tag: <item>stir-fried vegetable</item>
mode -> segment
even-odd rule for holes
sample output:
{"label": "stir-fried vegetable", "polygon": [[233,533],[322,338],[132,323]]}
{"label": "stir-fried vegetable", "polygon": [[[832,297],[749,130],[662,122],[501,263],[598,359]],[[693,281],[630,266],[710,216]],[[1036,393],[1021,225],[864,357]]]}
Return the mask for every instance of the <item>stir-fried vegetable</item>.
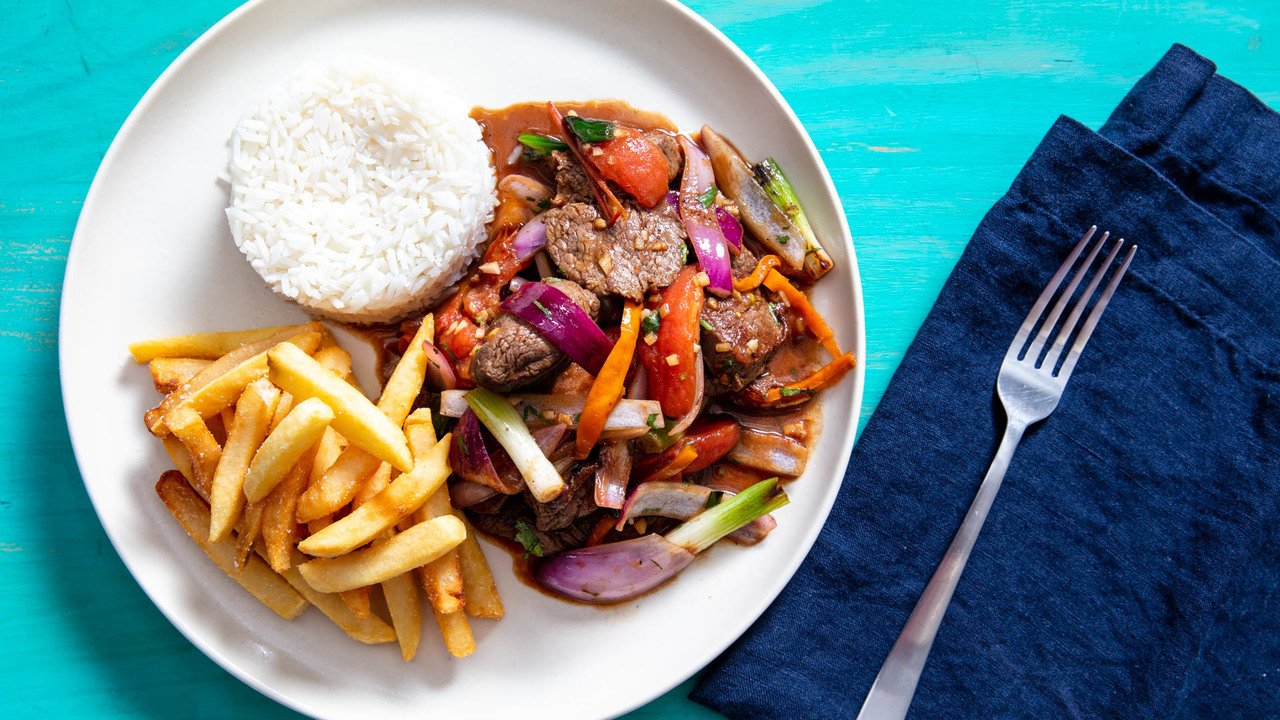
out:
{"label": "stir-fried vegetable", "polygon": [[637,133],[630,133],[594,145],[590,158],[604,178],[615,183],[624,191],[630,194],[645,207],[651,208],[661,202],[666,193],[668,185],[667,161],[662,152],[653,141]]}
{"label": "stir-fried vegetable", "polygon": [[596,474],[594,498],[597,506],[602,508],[619,509],[623,506],[631,470],[631,454],[625,442],[614,441],[605,444],[600,453],[601,467]]}
{"label": "stir-fried vegetable", "polygon": [[430,382],[430,386],[437,389],[446,390],[456,389],[458,383],[458,379],[452,364],[444,354],[433,344],[428,340],[422,340],[422,346],[427,359],[426,377]]}
{"label": "stir-fried vegetable", "polygon": [[769,391],[767,397],[769,401],[776,402],[784,398],[802,394],[812,395],[835,384],[851,369],[856,366],[856,358],[849,352],[836,358],[812,375],[799,382],[779,388],[774,388]]}
{"label": "stir-fried vegetable", "polygon": [[[695,448],[688,445],[681,445],[670,449],[678,451],[674,457],[670,457],[668,462],[643,479],[641,483],[646,483],[667,480],[681,474],[698,459],[698,454]],[[666,458],[666,453],[659,457]]]}
{"label": "stir-fried vegetable", "polygon": [[593,374],[599,373],[610,351],[610,343],[605,335],[586,312],[565,294],[550,284],[539,282],[531,282],[523,285],[502,303],[501,308],[522,318],[574,361]]}
{"label": "stir-fried vegetable", "polygon": [[721,231],[729,245],[736,251],[740,251],[743,246],[743,230],[739,221],[727,210],[723,207],[717,206],[715,212]]}
{"label": "stir-fried vegetable", "polygon": [[[562,424],[571,429],[576,428],[585,403],[584,398],[575,396],[513,393],[505,396],[510,403],[514,403],[514,410],[526,421],[535,417]],[[662,428],[665,422],[658,402],[653,400],[622,399],[616,404],[605,423],[604,432],[636,432],[641,435],[655,427]],[[464,391],[454,390],[441,393],[440,414],[445,417],[461,417],[468,407]]]}
{"label": "stir-fried vegetable", "polygon": [[735,530],[787,504],[787,496],[777,487],[775,477],[757,484],[730,499],[702,512],[664,536],[650,534],[634,539],[566,552],[543,560],[534,571],[540,585],[569,598],[588,603],[608,603],[624,601],[648,591],[673,577],[690,564],[696,555]]}
{"label": "stir-fried vegetable", "polygon": [[777,474],[795,477],[802,474],[806,465],[808,452],[803,444],[780,433],[763,431],[750,428],[742,428],[737,444],[727,454],[731,461],[744,466],[758,469],[770,474]]}
{"label": "stir-fried vegetable", "polygon": [[565,117],[565,123],[569,130],[580,140],[585,143],[598,143],[611,140],[615,137],[616,127],[612,121],[587,118],[571,115]]}
{"label": "stir-fried vegetable", "polygon": [[[614,527],[621,531],[627,522],[635,518],[661,517],[686,520],[708,508],[716,506],[727,497],[732,497],[735,493],[727,493],[706,487],[685,482],[650,482],[639,485],[626,502]],[[741,544],[755,544],[772,530],[777,524],[770,515],[764,515],[741,527],[728,535],[729,539]]]}
{"label": "stir-fried vegetable", "polygon": [[503,494],[513,494],[521,491],[524,485],[523,481],[513,482],[500,474],[493,463],[485,443],[480,423],[475,413],[468,408],[453,432],[453,440],[449,455],[449,463],[454,472],[465,480],[483,485]]}
{"label": "stir-fried vegetable", "polygon": [[797,289],[784,277],[775,270],[770,270],[765,276],[763,284],[770,289],[783,295],[786,299],[805,321],[814,336],[833,357],[838,357],[842,354],[835,340],[833,331],[812,305],[804,294]]}
{"label": "stir-fried vegetable", "polygon": [[546,243],[546,229],[544,216],[540,214],[526,223],[516,234],[512,242],[512,250],[516,260],[520,262],[526,261],[544,248]]}
{"label": "stir-fried vegetable", "polygon": [[568,141],[569,148],[589,180],[599,209],[607,225],[611,225],[625,212],[625,208],[613,193],[592,163],[588,162],[587,156],[582,147],[582,141],[570,128],[569,122],[552,102],[548,102],[547,107],[553,126],[560,128]]}
{"label": "stir-fried vegetable", "polygon": [[648,377],[650,396],[658,401],[667,416],[681,418],[697,408],[701,401],[697,391],[697,376],[701,374],[703,362],[696,349],[700,335],[699,319],[704,295],[697,280],[698,270],[696,266],[686,266],[671,284],[661,292],[659,304],[650,304],[649,314],[657,313],[662,320],[651,345],[647,340],[640,345],[640,358]]}
{"label": "stir-fried vegetable", "polygon": [[578,421],[575,454],[580,459],[585,458],[599,438],[614,407],[622,397],[627,373],[631,365],[639,332],[640,318],[640,307],[632,301],[627,301],[623,311],[620,336],[592,385],[587,397],[581,416]]}
{"label": "stir-fried vegetable", "polygon": [[697,458],[681,468],[679,472],[692,473],[697,472],[711,465],[725,456],[738,444],[741,431],[737,422],[728,418],[698,422],[659,455],[644,458],[636,464],[637,472],[648,479],[657,479],[651,476],[662,468],[669,466],[685,448],[693,448]]}
{"label": "stir-fried vegetable", "polygon": [[535,160],[553,151],[560,150],[567,150],[569,146],[564,142],[554,138],[532,133],[522,133],[517,136],[517,141],[526,147],[526,156]]}
{"label": "stir-fried vegetable", "polygon": [[523,420],[502,396],[482,388],[476,388],[466,394],[466,400],[480,422],[485,425],[510,456],[535,498],[540,502],[546,502],[558,496],[564,490],[564,482],[531,435]]}
{"label": "stir-fried vegetable", "polygon": [[748,276],[734,282],[734,289],[740,292],[744,292],[756,289],[764,280],[769,271],[781,266],[781,262],[775,255],[767,254],[759,259],[756,266]]}
{"label": "stir-fried vegetable", "polygon": [[732,280],[727,242],[720,227],[720,222],[709,203],[704,203],[703,198],[714,189],[714,175],[710,161],[704,151],[683,134],[678,138],[685,155],[685,164],[679,193],[680,201],[679,213],[700,264],[708,279],[707,290],[723,297],[732,293]]}
{"label": "stir-fried vegetable", "polygon": [[716,184],[725,195],[732,199],[739,209],[739,218],[758,240],[782,259],[791,270],[801,272],[804,268],[806,241],[787,217],[756,181],[750,167],[729,142],[705,124],[701,129],[700,137],[713,166]]}
{"label": "stir-fried vegetable", "polygon": [[754,166],[753,171],[756,179],[771,199],[783,212],[800,232],[806,243],[804,266],[806,278],[812,282],[824,274],[834,265],[818,241],[791,185],[777,163],[770,157]]}

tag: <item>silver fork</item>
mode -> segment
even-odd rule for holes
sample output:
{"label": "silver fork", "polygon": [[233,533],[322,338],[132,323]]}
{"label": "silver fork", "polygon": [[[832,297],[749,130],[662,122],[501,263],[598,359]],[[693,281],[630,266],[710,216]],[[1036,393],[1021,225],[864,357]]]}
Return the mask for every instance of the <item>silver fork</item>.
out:
{"label": "silver fork", "polygon": [[[857,718],[861,720],[901,720],[906,714],[938,629],[957,584],[1017,446],[1028,426],[1046,418],[1056,407],[1081,352],[1133,258],[1137,246],[1132,246],[1080,329],[1059,369],[1055,370],[1066,344],[1102,279],[1124,245],[1124,239],[1117,241],[1060,328],[1042,362],[1038,360],[1050,335],[1075,292],[1109,238],[1105,231],[1041,324],[1042,314],[1098,228],[1090,227],[1052,278],[1019,328],[1001,364],[997,382],[998,395],[1006,411],[1007,425],[999,449],[958,531],[878,673]],[[1041,327],[1028,347],[1026,342],[1038,323]]]}

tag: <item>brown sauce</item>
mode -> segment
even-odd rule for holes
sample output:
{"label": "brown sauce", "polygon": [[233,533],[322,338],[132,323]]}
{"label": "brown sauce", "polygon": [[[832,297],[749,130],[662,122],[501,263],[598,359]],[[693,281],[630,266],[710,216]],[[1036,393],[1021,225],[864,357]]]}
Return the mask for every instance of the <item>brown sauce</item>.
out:
{"label": "brown sauce", "polygon": [[[517,138],[520,133],[534,133],[564,139],[560,129],[552,127],[546,104],[542,102],[527,102],[499,109],[475,107],[469,115],[481,125],[483,141],[491,150],[498,179],[528,166],[519,159],[520,153],[513,152],[520,146]],[[574,110],[581,116],[611,121],[645,130],[659,129],[677,133],[677,127],[662,114],[637,109],[622,100],[593,100],[582,102],[557,102],[556,106],[564,114]],[[510,162],[514,153],[517,157],[516,162]]]}

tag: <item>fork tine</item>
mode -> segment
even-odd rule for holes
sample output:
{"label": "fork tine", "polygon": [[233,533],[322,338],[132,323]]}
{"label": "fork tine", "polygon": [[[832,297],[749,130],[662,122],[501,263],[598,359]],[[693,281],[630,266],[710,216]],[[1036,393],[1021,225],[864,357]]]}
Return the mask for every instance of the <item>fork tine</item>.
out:
{"label": "fork tine", "polygon": [[1096,272],[1088,285],[1072,309],[1055,338],[1052,346],[1047,354],[1042,367],[1051,374],[1066,343],[1105,274],[1109,269],[1124,244],[1123,237],[1115,245],[1101,266]]}
{"label": "fork tine", "polygon": [[1065,276],[1095,233],[1098,228],[1095,224],[1089,228],[1051,279],[1033,306],[1022,324],[1019,328],[1005,358],[1016,360],[1032,329]]}
{"label": "fork tine", "polygon": [[1069,378],[1080,355],[1117,287],[1129,267],[1138,247],[1134,244],[1130,249],[1119,269],[1117,270],[1086,320],[1065,359],[1057,377],[1059,381],[1065,383]]}
{"label": "fork tine", "polygon": [[1029,346],[1024,357],[1034,366],[1040,353],[1048,340],[1049,335],[1071,299],[1083,278],[1091,268],[1101,249],[1106,243],[1109,236],[1109,231],[1105,231],[1080,266],[1065,290],[1061,294],[1033,340]]}

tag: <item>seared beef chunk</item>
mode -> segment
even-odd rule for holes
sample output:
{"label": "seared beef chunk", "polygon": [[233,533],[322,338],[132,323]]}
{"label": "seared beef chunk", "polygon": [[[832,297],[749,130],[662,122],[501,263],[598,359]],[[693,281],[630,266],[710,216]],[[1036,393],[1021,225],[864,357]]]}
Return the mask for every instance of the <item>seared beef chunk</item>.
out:
{"label": "seared beef chunk", "polygon": [[583,397],[587,396],[595,378],[581,366],[576,363],[570,363],[563,371],[557,375],[550,389],[550,394]]}
{"label": "seared beef chunk", "polygon": [[556,184],[556,194],[552,200],[552,204],[558,207],[577,202],[594,203],[594,196],[589,179],[574,157],[567,151],[553,151],[551,155],[555,170]]}
{"label": "seared beef chunk", "polygon": [[700,340],[707,368],[708,390],[712,395],[740,390],[757,378],[766,368],[770,359],[786,337],[785,329],[759,291],[754,290],[723,298],[709,298],[701,313],[701,319],[704,325]]}
{"label": "seared beef chunk", "polygon": [[598,463],[580,464],[564,476],[565,487],[561,494],[547,502],[541,503],[536,500],[526,490],[526,501],[533,510],[536,520],[536,529],[545,532],[561,529],[568,526],[580,517],[593,513],[598,509],[594,500],[595,475],[599,467]]}
{"label": "seared beef chunk", "polygon": [[552,531],[542,531],[536,528],[533,510],[524,501],[523,496],[506,496],[506,500],[495,512],[483,513],[466,510],[468,518],[480,530],[505,539],[514,542],[518,531],[516,526],[519,521],[525,522],[541,545],[544,556],[583,546],[597,521],[599,511],[579,518],[563,528]]}
{"label": "seared beef chunk", "polygon": [[639,302],[647,291],[669,285],[683,266],[686,255],[685,244],[686,232],[674,209],[663,201],[651,211],[629,203],[628,211],[610,227],[605,228],[596,207],[588,203],[574,203],[546,212],[547,241],[546,250],[565,276],[598,295],[617,294]]}
{"label": "seared beef chunk", "polygon": [[744,246],[739,253],[735,255],[731,253],[731,274],[734,279],[742,279],[751,273],[754,269],[758,261],[758,259],[752,251]]}
{"label": "seared beef chunk", "polygon": [[661,130],[655,130],[645,133],[645,137],[656,144],[663,154],[666,160],[668,169],[668,183],[673,182],[679,175],[682,168],[682,158],[679,143],[672,134]]}
{"label": "seared beef chunk", "polygon": [[[497,392],[508,392],[542,378],[561,364],[565,359],[563,352],[521,318],[506,312],[499,314],[490,326],[484,343],[480,345],[472,359],[470,368],[472,376],[479,385]],[[553,285],[563,292],[595,319],[599,311],[599,299],[575,283],[561,280]]]}

